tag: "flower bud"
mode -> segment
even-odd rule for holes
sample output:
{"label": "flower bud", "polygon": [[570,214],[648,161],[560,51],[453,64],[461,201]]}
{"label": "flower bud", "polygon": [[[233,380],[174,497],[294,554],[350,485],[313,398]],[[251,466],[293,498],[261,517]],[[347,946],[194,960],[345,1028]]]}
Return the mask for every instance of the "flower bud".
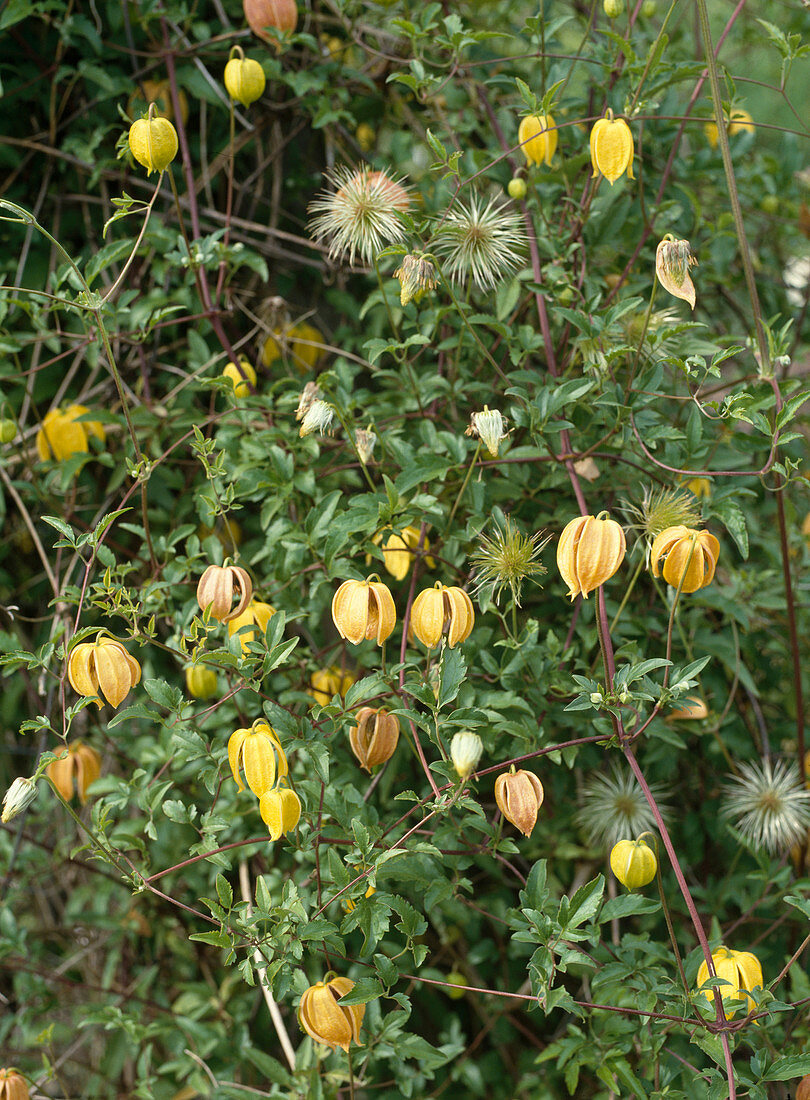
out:
{"label": "flower bud", "polygon": [[521,201],[525,199],[527,192],[527,185],[524,179],[519,176],[515,176],[509,182],[507,186],[507,191],[510,197],[516,201]]}
{"label": "flower bud", "polygon": [[396,611],[392,596],[387,586],[378,580],[372,580],[373,574],[366,581],[350,580],[343,582],[335,593],[332,603],[332,615],[334,623],[341,636],[354,644],[359,644],[363,639],[374,640],[381,646],[392,632],[396,622]]}
{"label": "flower bud", "polygon": [[633,841],[625,839],[615,844],[610,853],[610,866],[616,878],[627,888],[633,890],[648,885],[655,877],[658,865],[655,852],[639,837]]}
{"label": "flower bud", "polygon": [[273,842],[278,841],[283,833],[288,833],[295,829],[300,819],[301,811],[301,803],[297,794],[292,790],[284,786],[279,786],[264,792],[260,797],[259,804],[260,814],[270,833],[270,837]]}
{"label": "flower bud", "polygon": [[634,179],[632,168],[634,152],[633,138],[629,125],[622,119],[613,119],[613,111],[609,109],[606,116],[595,123],[590,133],[590,148],[594,179],[602,173],[611,185],[626,171],[629,179]]}
{"label": "flower bud", "polygon": [[410,624],[416,638],[429,649],[439,644],[443,634],[447,636],[447,644],[451,649],[468,638],[474,624],[474,610],[470,596],[460,588],[453,586],[447,587],[438,581],[433,588],[424,590],[418,594],[412,606]]}
{"label": "flower bud", "polygon": [[536,823],[538,811],[544,799],[544,790],[538,777],[532,772],[521,769],[516,771],[513,764],[509,772],[498,776],[495,782],[495,799],[499,809],[506,819],[527,837],[530,837]]}
{"label": "flower bud", "polygon": [[17,434],[18,428],[14,420],[8,418],[0,419],[0,443],[5,444],[13,441]]}
{"label": "flower bud", "polygon": [[150,116],[134,121],[130,128],[128,138],[129,147],[133,157],[138,163],[147,168],[147,175],[154,171],[163,172],[174,159],[178,151],[178,137],[173,124],[165,118],[154,116],[154,105],[150,105]]}
{"label": "flower bud", "polygon": [[355,442],[359,459],[363,465],[368,465],[372,458],[374,448],[377,441],[377,436],[373,431],[369,430],[358,429],[355,433]]}
{"label": "flower bud", "polygon": [[[740,133],[755,133],[755,128],[751,114],[744,109],[738,108],[731,111],[729,120],[725,120],[729,136],[734,136]],[[719,135],[716,122],[712,120],[705,123],[704,131],[711,147],[716,148],[719,142]]]}
{"label": "flower bud", "polygon": [[257,719],[250,728],[241,728],[234,731],[228,741],[228,757],[233,777],[240,791],[244,790],[240,772],[244,771],[246,782],[253,793],[260,798],[275,785],[276,780],[287,776],[289,768],[286,756],[276,733],[264,719]]}
{"label": "flower bud", "polygon": [[589,694],[590,702],[595,706],[601,705],[604,701],[604,695],[600,692],[594,692]]}
{"label": "flower bud", "polygon": [[505,422],[499,410],[491,410],[485,405],[483,411],[472,413],[470,424],[464,434],[481,440],[493,458],[498,456],[500,442],[507,437],[508,433],[505,429]]}
{"label": "flower bud", "polygon": [[355,715],[357,725],[350,730],[349,738],[352,751],[362,767],[369,772],[374,766],[384,763],[390,759],[396,749],[399,737],[400,728],[399,719],[382,708],[362,707]]}
{"label": "flower bud", "polygon": [[418,303],[426,293],[436,288],[439,281],[438,273],[433,262],[419,253],[405,255],[400,266],[394,273],[393,277],[400,281],[401,288],[400,297],[401,305],[406,306],[412,299]]}
{"label": "flower bud", "polygon": [[674,588],[679,588],[684,593],[691,593],[710,584],[713,579],[720,548],[717,538],[707,531],[688,528],[682,524],[664,529],[654,540],[650,552],[650,564],[653,576],[657,577],[662,574],[667,584]]}
{"label": "flower bud", "polygon": [[70,801],[74,793],[74,786],[82,804],[86,804],[88,788],[101,774],[101,756],[96,750],[80,741],[75,741],[56,759],[49,763],[46,769],[46,774],[65,801]]}
{"label": "flower bud", "polygon": [[603,0],[603,9],[606,16],[611,19],[615,19],[621,14],[624,9],[624,0]]}
{"label": "flower bud", "polygon": [[618,523],[608,518],[606,512],[596,516],[580,516],[569,522],[560,535],[557,552],[557,564],[563,579],[569,587],[569,595],[572,600],[580,593],[586,600],[590,592],[604,583],[615,574],[624,559],[626,552],[626,542],[623,530]]}
{"label": "flower bud", "polygon": [[245,356],[239,356],[239,367],[232,362],[228,363],[222,372],[222,376],[230,380],[236,397],[241,398],[249,396],[251,392],[251,388],[255,389],[257,381],[256,371]]}
{"label": "flower bud", "polygon": [[141,679],[141,669],[137,660],[131,656],[121,643],[99,632],[94,643],[79,643],[70,650],[67,666],[68,678],[71,685],[80,696],[96,699],[97,705],[102,706],[99,696],[99,690],[114,708],[118,707],[130,691]]}
{"label": "flower bud", "polygon": [[[252,599],[253,591],[252,582],[248,574],[243,568],[230,565],[225,566],[209,565],[200,578],[197,588],[197,600],[201,610],[220,622],[227,622],[243,614]],[[233,604],[234,586],[237,590],[238,602],[234,608]]]}
{"label": "flower bud", "polygon": [[231,98],[246,108],[261,97],[264,92],[266,84],[266,78],[261,65],[258,61],[244,57],[240,48],[236,47],[240,56],[233,56],[226,64],[223,77],[225,86]]}
{"label": "flower bud", "polygon": [[549,167],[556,150],[558,141],[558,134],[553,116],[549,115],[530,115],[523,118],[520,123],[518,133],[518,141],[529,165],[543,162]]}
{"label": "flower bud", "polygon": [[0,1100],[29,1100],[30,1093],[26,1080],[17,1069],[10,1067],[8,1068],[0,1069]]}
{"label": "flower bud", "polygon": [[451,759],[457,773],[462,780],[466,780],[470,776],[477,766],[482,754],[483,746],[481,739],[478,735],[470,732],[459,732],[454,735],[451,742],[450,753]]}
{"label": "flower bud", "polygon": [[205,700],[212,698],[216,695],[218,686],[216,672],[211,668],[201,664],[194,664],[187,667],[185,671],[186,686],[189,693],[194,699]]}
{"label": "flower bud", "polygon": [[365,1011],[365,1004],[341,1006],[340,999],[354,988],[355,982],[345,977],[333,977],[330,981],[316,983],[304,992],[299,1005],[298,1016],[301,1026],[313,1039],[334,1049],[339,1046],[348,1053],[350,1042],[354,1041],[357,1045],[362,1046],[359,1035]]}
{"label": "flower bud", "polygon": [[17,777],[3,797],[1,821],[5,823],[11,820],[26,809],[34,800],[36,796],[36,784],[29,778]]}

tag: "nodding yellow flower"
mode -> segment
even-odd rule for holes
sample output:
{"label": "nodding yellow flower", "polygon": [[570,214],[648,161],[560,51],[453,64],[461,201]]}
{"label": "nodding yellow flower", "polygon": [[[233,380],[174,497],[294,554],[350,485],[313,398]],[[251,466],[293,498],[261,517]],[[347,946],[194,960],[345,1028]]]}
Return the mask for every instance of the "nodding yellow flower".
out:
{"label": "nodding yellow flower", "polygon": [[26,1080],[16,1068],[11,1067],[0,1069],[0,1100],[29,1100],[30,1093]]}
{"label": "nodding yellow flower", "polygon": [[311,677],[309,693],[316,702],[324,706],[330,704],[334,695],[339,695],[342,699],[357,678],[351,673],[342,669],[338,666],[331,666],[314,671]]}
{"label": "nodding yellow flower", "polygon": [[88,787],[101,775],[101,756],[96,750],[80,741],[75,741],[55,760],[46,766],[46,774],[65,801],[70,801],[75,790],[82,804],[86,804]]}
{"label": "nodding yellow flower", "polygon": [[233,777],[240,792],[245,789],[239,772],[244,771],[246,782],[251,791],[260,798],[275,785],[276,780],[287,776],[289,768],[286,756],[276,733],[264,719],[257,719],[250,728],[241,728],[234,731],[228,742],[228,757]]}
{"label": "nodding yellow flower", "polygon": [[444,634],[450,649],[466,640],[470,635],[475,619],[473,604],[468,594],[461,588],[436,582],[435,587],[419,592],[412,606],[410,624],[416,638],[429,649],[437,646]]}
{"label": "nodding yellow flower", "polygon": [[239,367],[232,362],[228,363],[222,372],[222,377],[228,378],[231,382],[235,397],[240,398],[250,396],[251,388],[256,389],[257,378],[256,371],[245,356],[239,356]]}
{"label": "nodding yellow flower", "polygon": [[[382,544],[385,570],[400,582],[407,576],[415,559],[420,539],[420,528],[410,525],[403,528],[399,533],[391,531]],[[422,541],[423,560],[429,569],[435,568],[435,561],[428,556],[430,548],[429,540],[425,537]],[[372,541],[376,544],[382,542],[385,532],[376,533]],[[370,554],[365,561],[370,562]]]}
{"label": "nodding yellow flower", "polygon": [[495,782],[495,798],[498,808],[507,820],[527,837],[530,837],[537,820],[538,811],[544,799],[544,789],[538,777],[532,772],[521,769],[516,771],[513,764],[509,772],[499,775]]}
{"label": "nodding yellow flower", "polygon": [[174,159],[178,151],[178,140],[177,133],[173,125],[167,118],[155,117],[155,104],[150,104],[148,117],[136,120],[129,129],[128,144],[133,157],[138,163],[147,168],[148,175],[154,171],[163,172]]}
{"label": "nodding yellow flower", "polygon": [[[357,904],[352,898],[347,898],[342,903],[343,907],[346,912],[351,912],[357,908]],[[374,886],[369,885],[364,895],[366,899],[372,897],[376,891]]]}
{"label": "nodding yellow flower", "polygon": [[613,112],[609,109],[606,116],[595,123],[590,133],[590,150],[593,169],[593,177],[597,177],[600,173],[612,184],[626,171],[629,179],[634,179],[632,168],[634,151],[632,132],[626,121],[613,118]]}
{"label": "nodding yellow flower", "polygon": [[195,699],[204,700],[212,698],[217,692],[217,676],[214,669],[201,664],[192,664],[187,667],[185,671],[186,686],[189,693]]}
{"label": "nodding yellow flower", "polygon": [[635,840],[624,839],[617,842],[612,849],[610,855],[611,870],[620,883],[631,890],[638,889],[647,885],[655,878],[658,864],[654,851],[640,837]]}
{"label": "nodding yellow flower", "polygon": [[307,322],[300,322],[288,328],[276,327],[266,339],[262,347],[261,359],[264,366],[268,367],[278,360],[289,358],[301,373],[305,373],[314,368],[325,348],[325,338],[317,328]]}
{"label": "nodding yellow flower", "polygon": [[400,297],[401,305],[405,306],[412,300],[417,303],[430,291],[436,288],[439,282],[438,272],[432,261],[420,253],[414,253],[405,255],[399,268],[394,272],[393,277],[399,280],[401,286]]}
{"label": "nodding yellow flower", "polygon": [[335,593],[332,603],[332,618],[341,636],[353,644],[358,644],[365,639],[374,640],[380,646],[391,635],[396,622],[396,610],[390,590],[372,574],[366,581],[350,580],[343,582]]}
{"label": "nodding yellow flower", "polygon": [[712,490],[710,479],[703,477],[697,477],[691,479],[686,482],[686,487],[695,497],[700,498],[704,497],[710,499]]}
{"label": "nodding yellow flower", "polygon": [[36,446],[39,457],[44,462],[52,458],[57,461],[65,461],[75,454],[90,451],[89,440],[92,435],[103,443],[105,432],[100,422],[77,419],[88,414],[89,410],[85,405],[72,404],[65,409],[55,408],[50,410],[43,419],[42,424],[36,435]]}
{"label": "nodding yellow flower", "polygon": [[253,598],[244,611],[239,615],[228,620],[228,632],[230,637],[238,633],[242,654],[247,655],[249,648],[249,644],[256,639],[257,629],[242,629],[249,627],[253,628],[257,627],[261,637],[265,633],[270,619],[275,613],[275,609],[268,604]]}
{"label": "nodding yellow flower", "polygon": [[357,1045],[362,1046],[359,1034],[365,1011],[365,1004],[341,1006],[340,999],[354,988],[355,982],[345,977],[332,977],[331,980],[316,983],[304,992],[299,1005],[298,1016],[301,1026],[315,1041],[328,1046],[333,1050],[338,1046],[348,1053],[350,1043],[354,1041]]}
{"label": "nodding yellow flower", "polygon": [[[726,126],[729,136],[734,136],[742,132],[751,133],[756,132],[752,117],[746,110],[738,108],[731,111],[730,117],[726,122]],[[716,148],[719,142],[719,134],[716,121],[712,120],[704,123],[704,131],[711,147]]]}
{"label": "nodding yellow flower", "polygon": [[617,522],[608,518],[607,513],[601,513],[597,516],[580,516],[569,522],[561,533],[557,550],[557,564],[563,579],[569,587],[569,595],[572,600],[579,594],[586,600],[590,592],[603,584],[616,573],[626,554],[626,541],[623,529]]}
{"label": "nodding yellow flower", "polygon": [[247,108],[254,102],[259,99],[264,92],[266,84],[266,78],[261,65],[258,61],[245,57],[242,48],[237,46],[231,50],[231,57],[225,67],[223,80],[226,88],[231,98]]}
{"label": "nodding yellow flower", "polygon": [[71,685],[80,696],[96,699],[98,707],[102,706],[99,690],[114,708],[118,707],[130,691],[141,679],[141,669],[137,660],[131,656],[121,643],[99,632],[95,642],[80,643],[71,649],[67,664],[68,678]]}
{"label": "nodding yellow flower", "polygon": [[713,1003],[717,991],[720,993],[726,1017],[730,1019],[740,1011],[740,1007],[727,1007],[727,1002],[745,1001],[744,1009],[746,1014],[756,1009],[756,1002],[748,994],[758,987],[763,989],[764,985],[762,969],[759,960],[753,953],[737,951],[721,945],[711,953],[712,962],[717,976],[729,984],[702,990],[702,986],[709,978],[708,963],[704,960],[700,967],[697,976],[698,991],[702,991]]}
{"label": "nodding yellow flower", "polygon": [[285,786],[280,785],[272,789],[267,790],[260,796],[259,809],[262,819],[267,827],[273,842],[279,840],[282,834],[290,832],[298,825],[301,813],[301,803],[297,794]]}
{"label": "nodding yellow flower", "polygon": [[383,708],[361,707],[355,715],[356,724],[350,731],[349,738],[352,751],[362,767],[370,773],[372,768],[389,760],[397,747],[400,730],[399,720]]}
{"label": "nodding yellow flower", "polygon": [[[197,588],[197,600],[201,610],[220,622],[228,622],[244,613],[252,598],[253,594],[252,582],[247,572],[241,567],[230,565],[220,566],[212,564],[208,566],[200,578]],[[236,588],[238,599],[237,604],[233,607],[234,588]]]}
{"label": "nodding yellow flower", "polygon": [[550,167],[558,142],[558,132],[552,114],[546,115],[530,115],[523,118],[520,123],[518,133],[518,141],[529,165],[544,163]]}
{"label": "nodding yellow flower", "polygon": [[654,578],[662,574],[667,584],[674,588],[679,588],[684,593],[691,593],[710,584],[713,579],[720,549],[718,539],[708,531],[691,529],[682,524],[664,529],[654,540],[650,552],[650,564]]}

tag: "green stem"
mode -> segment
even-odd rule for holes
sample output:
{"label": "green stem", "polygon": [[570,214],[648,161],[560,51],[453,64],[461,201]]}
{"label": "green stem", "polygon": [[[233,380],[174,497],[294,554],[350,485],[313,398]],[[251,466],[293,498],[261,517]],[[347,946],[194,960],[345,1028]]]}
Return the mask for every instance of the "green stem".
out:
{"label": "green stem", "polygon": [[637,581],[644,567],[645,561],[643,554],[634,573],[626,589],[623,597],[618,609],[610,626],[610,632],[613,633]]}
{"label": "green stem", "polygon": [[480,439],[465,477],[455,501],[448,519],[448,529],[452,526],[452,522],[460,502],[471,477],[481,449],[481,442]]}

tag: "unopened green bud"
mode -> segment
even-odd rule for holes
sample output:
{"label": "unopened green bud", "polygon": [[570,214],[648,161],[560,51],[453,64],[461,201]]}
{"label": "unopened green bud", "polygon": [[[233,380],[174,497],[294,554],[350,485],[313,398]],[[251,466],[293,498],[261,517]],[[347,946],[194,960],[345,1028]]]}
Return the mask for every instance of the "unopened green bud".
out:
{"label": "unopened green bud", "polygon": [[12,784],[4,796],[2,813],[0,820],[4,823],[8,822],[26,809],[32,803],[36,796],[36,785],[30,778],[18,777]]}

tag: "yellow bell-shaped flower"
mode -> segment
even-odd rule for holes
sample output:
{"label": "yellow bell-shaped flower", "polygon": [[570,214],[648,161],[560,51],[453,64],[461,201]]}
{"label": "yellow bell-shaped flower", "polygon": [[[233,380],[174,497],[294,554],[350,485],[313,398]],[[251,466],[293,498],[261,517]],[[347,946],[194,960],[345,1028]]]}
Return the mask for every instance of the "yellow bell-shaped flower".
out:
{"label": "yellow bell-shaped flower", "polygon": [[569,522],[561,533],[557,550],[557,564],[562,577],[569,588],[569,595],[572,600],[579,594],[586,600],[590,592],[604,583],[616,573],[626,554],[626,541],[623,529],[617,522],[608,518],[607,513],[601,513],[597,516],[580,516]]}
{"label": "yellow bell-shaped flower", "polygon": [[70,651],[67,668],[69,682],[76,692],[83,697],[95,698],[99,708],[103,705],[99,696],[100,691],[113,707],[117,708],[132,688],[141,680],[141,669],[137,660],[131,656],[121,643],[99,632],[95,642],[79,643]]}
{"label": "yellow bell-shaped flower", "polygon": [[300,819],[301,811],[301,803],[296,793],[285,786],[278,786],[263,793],[259,801],[260,816],[268,828],[272,842],[278,841],[283,833],[287,833],[295,829]]}
{"label": "yellow bell-shaped flower", "polygon": [[[253,588],[249,574],[243,568],[231,565],[220,566],[212,564],[208,566],[200,578],[197,588],[197,600],[201,610],[220,622],[228,622],[244,613],[252,598]],[[234,591],[235,587],[238,596],[237,605],[233,606]]]}
{"label": "yellow bell-shaped flower", "polygon": [[83,405],[71,404],[64,411],[58,408],[51,409],[45,416],[36,437],[36,447],[40,460],[46,461],[52,458],[57,461],[65,461],[73,455],[90,451],[89,440],[92,435],[103,443],[104,439],[104,428],[98,421],[78,420],[90,411]]}
{"label": "yellow bell-shaped flower", "polygon": [[236,398],[249,397],[252,387],[255,391],[257,380],[256,371],[245,356],[239,356],[239,367],[232,362],[228,363],[222,372],[222,377],[230,379]]}
{"label": "yellow bell-shaped flower", "polygon": [[306,990],[301,999],[297,1015],[302,1027],[315,1041],[328,1046],[334,1050],[337,1045],[347,1052],[352,1041],[362,1047],[359,1034],[365,1011],[365,1004],[341,1006],[340,999],[354,988],[355,982],[345,977],[334,977],[329,981],[317,983]]}
{"label": "yellow bell-shaped flower", "polygon": [[101,775],[101,756],[96,750],[80,741],[75,741],[56,759],[47,765],[46,774],[64,799],[69,802],[76,791],[82,804],[86,804],[88,787]]}
{"label": "yellow bell-shaped flower", "polygon": [[610,865],[613,873],[622,885],[632,890],[648,885],[655,877],[657,870],[657,859],[653,850],[640,838],[633,840],[624,839],[616,843],[610,852]]}
{"label": "yellow bell-shaped flower", "polygon": [[329,667],[316,670],[312,675],[308,692],[316,702],[324,706],[328,705],[336,694],[343,698],[356,679],[352,673],[343,670],[338,666],[329,666]]}
{"label": "yellow bell-shaped flower", "polygon": [[518,141],[529,165],[545,163],[549,167],[558,144],[558,133],[553,116],[549,115],[530,115],[523,118],[520,123],[518,133]]}
{"label": "yellow bell-shaped flower", "polygon": [[[727,1002],[744,1001],[746,1014],[756,1009],[756,1002],[748,994],[758,987],[763,988],[764,984],[762,969],[759,961],[753,953],[737,951],[722,945],[710,954],[717,977],[730,984],[702,991],[713,1002],[717,991],[720,993],[726,1017],[730,1019],[739,1011],[739,1007],[726,1007]],[[709,978],[708,963],[704,960],[698,971],[697,978],[698,991]]]}
{"label": "yellow bell-shaped flower", "polygon": [[447,644],[451,648],[467,639],[471,632],[475,618],[473,604],[468,594],[458,586],[446,586],[439,582],[432,588],[424,590],[418,594],[412,606],[410,624],[416,638],[429,649],[438,645],[443,635],[447,636]]}
{"label": "yellow bell-shaped flower", "polygon": [[710,584],[714,576],[720,547],[717,538],[708,531],[691,529],[682,524],[664,529],[654,540],[650,552],[650,563],[653,575],[657,577],[662,573],[667,584],[674,588],[679,588],[684,593],[691,593]]}
{"label": "yellow bell-shaped flower", "polygon": [[192,664],[186,668],[185,673],[186,686],[189,693],[195,699],[204,700],[212,698],[217,692],[218,683],[215,670],[202,664]]}
{"label": "yellow bell-shaped flower", "polygon": [[336,627],[341,636],[353,644],[358,644],[365,639],[374,640],[380,646],[391,635],[396,622],[396,610],[390,590],[372,574],[366,581],[348,580],[342,583],[334,595],[332,603],[332,616]]}
{"label": "yellow bell-shaped flower", "polygon": [[590,133],[590,150],[593,169],[593,177],[597,177],[600,173],[612,184],[626,171],[629,179],[634,179],[632,168],[634,149],[632,133],[628,124],[622,119],[614,119],[612,110],[608,110],[607,115],[595,123]]}
{"label": "yellow bell-shaped flower", "polygon": [[397,747],[400,730],[399,721],[395,715],[390,714],[383,708],[362,707],[356,714],[356,724],[349,732],[351,750],[363,768],[370,772],[372,768],[389,760]]}
{"label": "yellow bell-shaped flower", "polygon": [[241,728],[234,731],[228,742],[228,757],[233,777],[240,791],[245,790],[240,774],[243,770],[249,788],[259,798],[274,787],[277,780],[287,776],[289,770],[286,756],[276,733],[264,719],[257,719],[250,728]]}
{"label": "yellow bell-shaped flower", "polygon": [[258,629],[259,635],[263,637],[270,619],[276,612],[269,604],[253,599],[242,613],[228,621],[228,632],[231,637],[238,633],[242,654],[247,655],[250,643],[256,640],[257,629],[242,629],[249,627]]}
{"label": "yellow bell-shaped flower", "polygon": [[233,55],[227,63],[224,72],[224,84],[231,98],[245,107],[249,107],[252,103],[259,99],[265,90],[266,79],[262,66],[258,61],[245,57],[240,47],[236,47],[231,51]]}
{"label": "yellow bell-shaped flower", "polygon": [[155,105],[151,103],[148,117],[136,120],[129,129],[128,144],[133,157],[138,163],[147,168],[147,175],[154,171],[163,172],[174,159],[178,151],[178,135],[173,125],[167,118],[155,117]]}

